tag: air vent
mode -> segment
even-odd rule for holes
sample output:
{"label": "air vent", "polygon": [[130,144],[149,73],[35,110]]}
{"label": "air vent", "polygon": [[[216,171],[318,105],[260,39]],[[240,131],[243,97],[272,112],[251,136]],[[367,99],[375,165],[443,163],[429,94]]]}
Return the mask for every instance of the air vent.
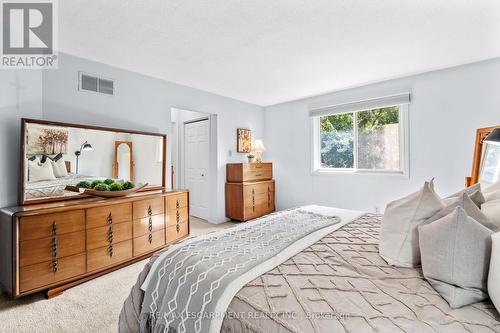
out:
{"label": "air vent", "polygon": [[80,72],[79,73],[79,90],[82,91],[100,93],[108,95],[114,95],[114,81],[109,79],[100,77],[96,75]]}

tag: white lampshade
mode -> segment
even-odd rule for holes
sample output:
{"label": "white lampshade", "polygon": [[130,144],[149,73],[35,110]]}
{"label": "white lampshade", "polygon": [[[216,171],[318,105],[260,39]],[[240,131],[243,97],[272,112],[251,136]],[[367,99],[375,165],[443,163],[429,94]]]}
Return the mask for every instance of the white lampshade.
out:
{"label": "white lampshade", "polygon": [[263,140],[258,139],[254,141],[252,145],[252,151],[257,152],[265,152],[266,150],[262,141]]}

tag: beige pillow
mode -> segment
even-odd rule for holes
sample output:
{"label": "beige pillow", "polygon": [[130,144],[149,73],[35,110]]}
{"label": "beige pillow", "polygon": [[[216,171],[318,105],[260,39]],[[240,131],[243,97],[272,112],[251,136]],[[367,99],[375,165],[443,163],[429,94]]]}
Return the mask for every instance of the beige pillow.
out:
{"label": "beige pillow", "polygon": [[498,200],[494,200],[488,201],[481,206],[481,210],[483,214],[489,218],[497,227],[500,227],[500,199],[496,199]]}
{"label": "beige pillow", "polygon": [[487,282],[491,251],[491,239],[492,231],[470,217],[461,207],[457,207],[452,213],[434,222],[419,227],[419,239],[422,262],[422,267],[424,276],[439,294],[449,303],[452,308],[457,308],[484,300],[488,298],[487,289]]}
{"label": "beige pillow", "polygon": [[480,210],[467,194],[466,192],[462,192],[461,196],[455,199],[455,201],[444,208],[435,214],[425,222],[428,224],[446,216],[454,211],[456,207],[460,207],[464,209],[468,216],[472,217],[473,219],[482,224],[493,231],[497,230],[497,225]]}
{"label": "beige pillow", "polygon": [[462,193],[466,193],[477,206],[480,207],[486,201],[481,191],[481,187],[480,182],[476,184],[471,186],[461,191],[455,193],[443,199],[443,203],[446,205],[453,203],[456,199],[462,195]]}
{"label": "beige pillow", "polygon": [[56,179],[54,175],[53,169],[51,163],[47,161],[46,163],[39,163],[37,158],[37,160],[33,161],[29,161],[28,166],[29,177],[29,181],[32,182],[48,180],[52,180]]}
{"label": "beige pillow", "polygon": [[379,252],[382,257],[391,265],[403,267],[414,267],[420,264],[420,256],[417,227],[422,224],[428,219],[445,207],[441,200],[435,192],[432,181],[425,183],[422,189],[401,199],[392,202],[387,205],[382,221],[380,233]]}
{"label": "beige pillow", "polygon": [[61,157],[60,159],[56,161],[50,160],[50,162],[52,166],[54,174],[54,176],[58,178],[65,177],[68,175],[65,163],[63,159]]}
{"label": "beige pillow", "polygon": [[494,234],[491,236],[492,242],[491,258],[490,263],[488,279],[488,292],[490,297],[498,312],[500,312],[500,232]]}

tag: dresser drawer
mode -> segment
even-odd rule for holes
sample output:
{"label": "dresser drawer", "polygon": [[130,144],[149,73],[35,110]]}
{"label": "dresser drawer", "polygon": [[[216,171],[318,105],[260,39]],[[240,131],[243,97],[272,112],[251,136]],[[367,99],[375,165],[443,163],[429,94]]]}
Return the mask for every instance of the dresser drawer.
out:
{"label": "dresser drawer", "polygon": [[135,238],[133,242],[134,246],[134,256],[136,256],[150,252],[164,245],[165,245],[165,231],[166,230],[162,229],[151,233],[151,239],[149,233],[145,235]]}
{"label": "dresser drawer", "polygon": [[245,196],[244,201],[244,206],[247,207],[252,207],[250,206],[255,205],[268,204],[270,208],[273,202],[274,195],[273,191],[268,193],[261,193],[253,195]]}
{"label": "dresser drawer", "polygon": [[[87,249],[89,250],[98,248],[108,246],[109,225],[104,227],[94,228],[87,230]],[[120,242],[132,239],[132,222],[123,222],[121,223],[113,223],[112,233],[113,239],[113,243],[120,243]]]}
{"label": "dresser drawer", "polygon": [[52,261],[40,263],[23,267],[20,268],[19,274],[20,292],[24,292],[41,287],[46,287],[51,284],[78,276],[86,272],[86,258],[85,253],[71,256],[58,259],[57,273],[53,271],[53,265]]}
{"label": "dresser drawer", "polygon": [[19,228],[19,241],[47,238],[52,236],[52,227],[54,222],[56,223],[58,234],[62,234],[80,231],[85,229],[85,213],[83,209],[61,213],[48,214],[24,217],[20,217]]}
{"label": "dresser drawer", "polygon": [[[50,238],[46,238],[34,240],[21,241],[19,247],[19,266],[21,267],[52,260],[54,255],[53,250],[53,239],[51,236]],[[57,257],[61,258],[85,252],[85,231],[78,232],[59,235],[56,236],[57,242]]]}
{"label": "dresser drawer", "polygon": [[246,171],[272,171],[272,163],[250,163],[246,164],[243,164],[243,170]]}
{"label": "dresser drawer", "polygon": [[188,221],[185,221],[180,223],[178,228],[177,229],[177,225],[170,226],[166,228],[166,243],[168,244],[188,235]]}
{"label": "dresser drawer", "polygon": [[113,253],[111,257],[108,251],[108,246],[103,247],[87,251],[87,269],[89,272],[108,267],[126,260],[132,258],[132,240],[129,240],[118,243],[113,243]]}
{"label": "dresser drawer", "polygon": [[171,227],[177,225],[175,224],[185,222],[189,219],[188,212],[188,207],[184,207],[177,210],[177,209],[171,211],[169,210],[167,214],[167,227]]}
{"label": "dresser drawer", "polygon": [[273,175],[272,174],[272,170],[263,170],[261,171],[245,171],[243,175],[243,181],[256,181],[272,179]]}
{"label": "dresser drawer", "polygon": [[168,195],[166,199],[167,205],[167,212],[171,212],[175,210],[180,208],[187,207],[188,205],[188,194],[186,193],[177,193],[179,194],[174,194]]}
{"label": "dresser drawer", "polygon": [[164,214],[164,207],[163,198],[156,198],[154,199],[135,201],[133,204],[133,218],[138,219],[154,215]]}
{"label": "dresser drawer", "polygon": [[244,189],[243,187],[245,197],[252,196],[253,194],[257,194],[268,193],[274,192],[274,181],[270,181],[268,182],[261,182],[253,184],[244,184]]}
{"label": "dresser drawer", "polygon": [[274,197],[271,197],[270,200],[262,200],[253,204],[246,204],[244,208],[244,216],[245,220],[253,219],[270,213],[275,211]]}
{"label": "dresser drawer", "polygon": [[[164,215],[155,215],[155,216],[134,220],[133,225],[133,236],[134,238],[148,234],[150,231],[149,229],[151,224],[151,231],[157,231],[165,228],[164,219]],[[151,223],[150,222],[151,219]]]}
{"label": "dresser drawer", "polygon": [[108,217],[112,217],[113,223],[117,223],[132,220],[132,203],[125,203],[123,204],[119,204],[99,207],[87,209],[87,228],[93,228],[107,226],[108,224]]}
{"label": "dresser drawer", "polygon": [[235,163],[233,164],[227,164],[227,173],[226,177],[228,182],[243,182],[252,181],[271,180],[273,176],[272,169],[272,163]]}

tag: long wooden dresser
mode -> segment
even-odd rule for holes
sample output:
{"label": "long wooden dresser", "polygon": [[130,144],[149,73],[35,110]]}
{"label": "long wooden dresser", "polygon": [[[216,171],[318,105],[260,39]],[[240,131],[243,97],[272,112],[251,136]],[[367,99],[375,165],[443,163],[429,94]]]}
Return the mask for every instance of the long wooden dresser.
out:
{"label": "long wooden dresser", "polygon": [[189,235],[189,191],[180,191],[159,191],[141,192],[125,198],[107,199],[92,198],[70,201],[30,205],[5,209],[1,210],[0,231],[1,254],[0,268],[1,288],[12,297],[24,296],[39,291],[46,290],[49,297],[57,295],[68,288],[147,257],[159,249]]}
{"label": "long wooden dresser", "polygon": [[245,221],[265,215],[275,211],[275,181],[273,180],[272,163],[233,163],[227,164],[226,203],[226,216],[232,220]]}

